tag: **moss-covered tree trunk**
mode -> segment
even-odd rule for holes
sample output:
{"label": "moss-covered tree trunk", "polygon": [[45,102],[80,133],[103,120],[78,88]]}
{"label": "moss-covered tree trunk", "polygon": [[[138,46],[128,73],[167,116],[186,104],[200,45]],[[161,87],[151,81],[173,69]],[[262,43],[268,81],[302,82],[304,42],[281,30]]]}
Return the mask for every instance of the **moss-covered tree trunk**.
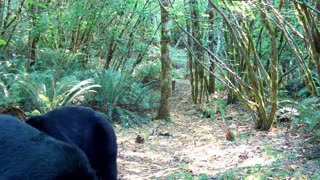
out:
{"label": "moss-covered tree trunk", "polygon": [[[198,104],[202,102],[203,96],[206,92],[204,91],[208,89],[204,87],[205,83],[204,67],[200,64],[203,64],[203,52],[201,45],[196,45],[195,45],[191,47],[194,53],[193,56],[194,61],[193,62],[193,69],[190,69],[190,73],[194,73],[193,74],[194,79],[193,84],[191,84],[193,90],[192,94],[194,95],[193,100],[193,104]],[[191,0],[190,2],[189,0],[190,8],[191,19],[190,21],[191,33],[193,37],[194,38],[201,44],[201,39],[202,35],[201,34],[200,24],[199,11],[199,5],[197,0]]]}
{"label": "moss-covered tree trunk", "polygon": [[[211,73],[210,72],[209,77],[208,90],[209,94],[214,94],[215,92],[215,77],[214,73],[215,67],[214,61],[210,60],[209,63],[210,61],[209,69]],[[209,42],[208,47],[210,50],[210,51],[214,52],[215,44],[219,44],[217,43],[215,43],[214,36],[214,32],[210,31],[208,33],[208,38]],[[210,29],[214,29],[214,12],[210,10],[213,8],[210,5],[210,3],[208,3],[208,9],[207,9],[209,16],[208,21],[209,19],[209,25]],[[212,56],[210,56],[211,59],[215,58]]]}
{"label": "moss-covered tree trunk", "polygon": [[170,116],[169,99],[171,95],[171,65],[170,52],[169,54],[170,47],[169,49],[170,41],[169,19],[169,14],[166,9],[169,5],[169,0],[163,0],[160,2],[161,10],[161,41],[160,39],[161,46],[161,100],[157,118],[159,119],[163,119],[170,120]]}
{"label": "moss-covered tree trunk", "polygon": [[[318,16],[314,16],[314,12],[310,7],[308,4],[299,2],[294,2],[295,8],[297,12],[299,18],[298,19],[303,31],[305,47],[307,47],[307,51],[306,51],[310,57],[310,61],[315,68],[317,72],[319,81],[320,79],[320,32],[319,28],[320,22],[320,17],[319,13]],[[306,82],[307,88],[310,93],[314,95],[319,95],[319,93],[315,85],[314,79],[310,76],[306,76]],[[316,10],[320,11],[320,0],[317,0],[315,3]]]}
{"label": "moss-covered tree trunk", "polygon": [[[197,97],[195,93],[196,92],[195,90],[194,81],[195,83],[194,67],[194,63],[193,52],[190,50],[194,48],[193,47],[194,42],[191,36],[189,35],[187,39],[187,41],[186,46],[190,48],[187,48],[188,52],[188,65],[190,73],[190,77],[191,91],[192,102],[196,102]],[[189,31],[191,35],[192,33],[192,27],[191,25],[192,23],[190,18],[189,17],[186,21],[186,29],[188,33]],[[188,3],[190,3],[185,0],[184,1],[185,7]],[[188,10],[187,8],[186,13],[189,14],[190,12],[189,8]]]}

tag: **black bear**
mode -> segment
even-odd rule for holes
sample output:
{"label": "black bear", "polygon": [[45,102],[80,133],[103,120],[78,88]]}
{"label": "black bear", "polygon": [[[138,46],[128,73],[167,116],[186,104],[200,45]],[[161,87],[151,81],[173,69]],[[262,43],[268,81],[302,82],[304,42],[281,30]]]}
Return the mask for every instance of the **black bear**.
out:
{"label": "black bear", "polygon": [[41,115],[32,117],[27,120],[26,123],[55,138],[74,145],[80,148],[87,156],[92,167],[96,170],[98,178],[105,180],[117,180],[117,148],[116,135],[112,125],[109,121],[97,112],[90,108],[79,106],[66,106],[64,107],[58,108]]}
{"label": "black bear", "polygon": [[76,147],[53,138],[41,132],[16,118],[8,115],[0,115],[0,179],[13,180],[17,180],[21,179],[28,180],[68,180],[72,179],[89,180],[96,180],[97,178],[95,172],[91,167],[87,158],[83,152]]}

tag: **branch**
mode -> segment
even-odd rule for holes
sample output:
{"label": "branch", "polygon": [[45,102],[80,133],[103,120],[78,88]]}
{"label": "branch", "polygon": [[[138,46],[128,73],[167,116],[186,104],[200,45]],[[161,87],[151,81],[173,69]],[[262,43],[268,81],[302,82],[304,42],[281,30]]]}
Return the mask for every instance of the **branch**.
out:
{"label": "branch", "polygon": [[320,14],[320,11],[317,9],[313,7],[309,4],[305,1],[307,0],[302,0],[302,2],[296,0],[292,0],[295,2],[301,5],[303,5],[312,10],[318,14]]}

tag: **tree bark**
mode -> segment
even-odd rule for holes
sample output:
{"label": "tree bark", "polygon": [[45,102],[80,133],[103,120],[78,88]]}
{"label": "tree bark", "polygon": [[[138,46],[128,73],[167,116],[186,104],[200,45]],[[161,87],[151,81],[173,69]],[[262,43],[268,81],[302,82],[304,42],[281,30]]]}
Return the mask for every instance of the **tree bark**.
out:
{"label": "tree bark", "polygon": [[[213,61],[208,61],[210,62],[209,69],[212,73],[209,74],[209,81],[208,90],[209,94],[214,94],[215,92],[215,74],[214,76],[215,65]],[[209,25],[210,29],[213,29],[214,25],[214,14],[212,10],[211,10],[212,8],[210,4],[211,3],[208,3]],[[214,36],[214,32],[210,31],[208,33],[209,46],[208,48],[213,52],[214,52],[215,44]],[[212,56],[210,56],[211,59],[215,58]]]}
{"label": "tree bark", "polygon": [[170,116],[169,99],[171,95],[172,90],[171,87],[171,69],[170,48],[170,40],[169,19],[169,14],[167,10],[166,9],[169,5],[169,0],[161,0],[161,2],[159,1],[161,8],[161,42],[160,40],[161,46],[161,98],[160,105],[158,113],[157,119],[164,119],[170,121]]}

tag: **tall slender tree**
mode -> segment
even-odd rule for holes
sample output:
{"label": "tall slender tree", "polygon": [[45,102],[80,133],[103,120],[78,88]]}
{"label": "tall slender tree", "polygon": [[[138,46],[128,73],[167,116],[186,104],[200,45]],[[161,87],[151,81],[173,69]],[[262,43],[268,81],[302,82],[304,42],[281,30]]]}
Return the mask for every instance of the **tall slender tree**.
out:
{"label": "tall slender tree", "polygon": [[161,46],[161,94],[161,100],[157,118],[162,119],[170,120],[170,116],[169,99],[171,95],[172,90],[171,87],[171,68],[170,49],[169,47],[170,43],[170,39],[169,18],[169,14],[167,10],[166,10],[168,6],[169,8],[170,1],[168,0],[163,0],[159,1],[161,8],[161,38],[160,42]]}

